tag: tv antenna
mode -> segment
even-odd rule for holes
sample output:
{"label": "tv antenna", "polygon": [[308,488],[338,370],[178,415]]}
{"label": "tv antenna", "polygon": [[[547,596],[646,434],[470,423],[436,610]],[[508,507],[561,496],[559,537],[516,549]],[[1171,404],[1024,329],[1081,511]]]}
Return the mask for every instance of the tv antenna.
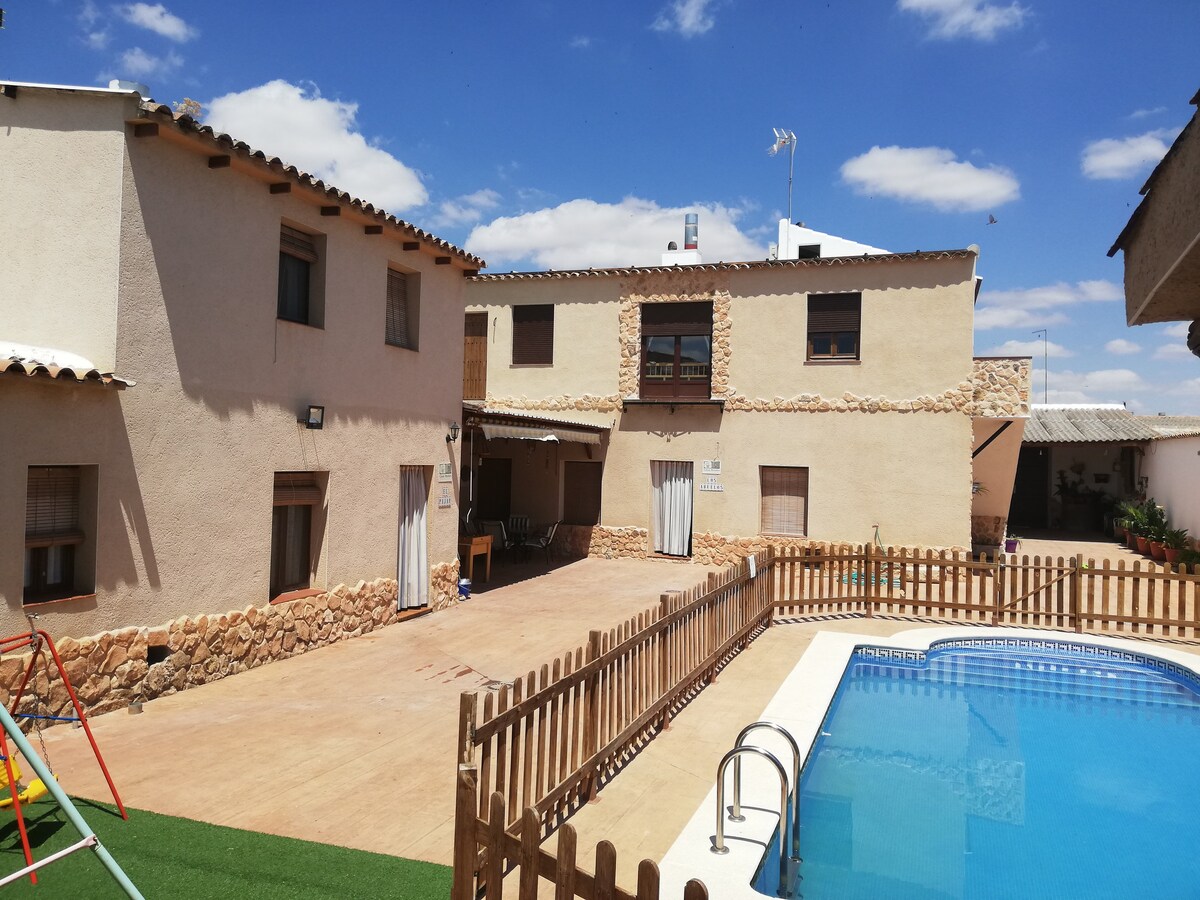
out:
{"label": "tv antenna", "polygon": [[1043,402],[1048,404],[1048,352],[1047,329],[1041,329],[1031,332],[1036,336],[1040,334],[1043,342],[1043,365],[1044,373]]}
{"label": "tv antenna", "polygon": [[794,155],[796,143],[796,137],[793,131],[778,128],[774,128],[775,142],[768,150],[769,154],[774,156],[785,147],[789,148],[788,209],[788,221],[790,226],[792,219],[792,198]]}

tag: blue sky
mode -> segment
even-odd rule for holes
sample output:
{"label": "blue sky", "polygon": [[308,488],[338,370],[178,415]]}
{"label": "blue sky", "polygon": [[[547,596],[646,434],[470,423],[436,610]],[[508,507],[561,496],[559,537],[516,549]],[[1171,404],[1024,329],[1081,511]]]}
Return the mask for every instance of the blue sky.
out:
{"label": "blue sky", "polygon": [[1140,185],[1193,111],[1200,12],[1197,0],[792,0],[654,0],[587,4],[546,0],[456,3],[134,3],[4,0],[7,27],[0,34],[0,79],[95,86],[116,77],[144,82],[158,102],[199,101],[203,120],[488,259],[491,271],[656,263],[667,241],[681,237],[683,212],[698,211],[705,260],[762,258],[787,207],[787,155],[768,156],[774,126],[797,133],[793,217],[813,228],[896,251],[982,246],[975,352],[1035,354],[1037,401],[1043,396],[1041,327],[1048,332],[1050,402],[1124,402],[1138,412],[1200,413],[1200,361],[1184,348],[1185,325],[1124,326],[1121,260],[1104,255],[1138,202]]}

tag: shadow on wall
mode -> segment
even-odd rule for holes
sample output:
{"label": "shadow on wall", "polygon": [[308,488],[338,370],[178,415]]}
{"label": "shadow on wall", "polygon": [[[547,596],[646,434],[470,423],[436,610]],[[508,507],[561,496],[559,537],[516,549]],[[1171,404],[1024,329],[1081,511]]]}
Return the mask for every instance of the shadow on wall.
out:
{"label": "shadow on wall", "polygon": [[691,433],[720,433],[723,415],[719,406],[675,406],[673,413],[668,410],[669,400],[663,403],[644,406],[633,406],[627,409],[619,419],[618,430],[622,432],[644,433],[669,439]]}

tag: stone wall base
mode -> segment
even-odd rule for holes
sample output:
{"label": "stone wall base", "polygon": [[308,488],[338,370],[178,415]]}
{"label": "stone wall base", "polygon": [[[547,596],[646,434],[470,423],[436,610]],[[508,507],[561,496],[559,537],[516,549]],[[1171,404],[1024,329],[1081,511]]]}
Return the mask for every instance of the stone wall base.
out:
{"label": "stone wall base", "polygon": [[[130,702],[150,700],[373,631],[397,621],[397,582],[393,579],[378,579],[351,587],[340,585],[330,591],[312,596],[215,615],[184,616],[155,627],[131,627],[82,638],[62,637],[55,642],[69,681],[89,717],[129,706]],[[21,701],[20,712],[41,715],[74,715],[67,689],[55,670],[40,664]],[[457,601],[458,561],[432,566],[429,609],[445,609]],[[29,663],[29,653],[0,659],[0,701],[7,706]]]}
{"label": "stone wall base", "polygon": [[973,544],[986,545],[996,545],[1003,542],[1007,528],[1007,517],[971,515],[971,539]]}

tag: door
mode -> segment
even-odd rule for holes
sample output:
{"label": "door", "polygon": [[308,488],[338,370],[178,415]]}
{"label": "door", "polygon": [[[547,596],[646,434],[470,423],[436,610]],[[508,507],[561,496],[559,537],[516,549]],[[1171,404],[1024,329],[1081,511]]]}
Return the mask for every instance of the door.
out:
{"label": "door", "polygon": [[1050,470],[1050,448],[1033,446],[1020,448],[1009,519],[1011,528],[1046,528],[1049,522]]}
{"label": "door", "polygon": [[472,521],[493,520],[508,522],[511,510],[511,460],[507,458],[484,457],[481,461],[478,471],[478,481],[475,487],[476,492],[477,514],[472,517]]}
{"label": "door", "polygon": [[486,396],[487,344],[488,322],[488,313],[468,313],[465,317],[464,348],[463,397],[469,400],[483,400]]}
{"label": "door", "polygon": [[398,609],[403,610],[428,605],[429,573],[427,535],[427,481],[425,468],[417,466],[403,466],[400,472],[400,518],[398,534]]}
{"label": "door", "polygon": [[651,526],[653,546],[656,552],[676,556],[689,556],[691,548],[692,514],[693,464],[689,462],[669,461],[651,461],[652,493],[652,519]]}

